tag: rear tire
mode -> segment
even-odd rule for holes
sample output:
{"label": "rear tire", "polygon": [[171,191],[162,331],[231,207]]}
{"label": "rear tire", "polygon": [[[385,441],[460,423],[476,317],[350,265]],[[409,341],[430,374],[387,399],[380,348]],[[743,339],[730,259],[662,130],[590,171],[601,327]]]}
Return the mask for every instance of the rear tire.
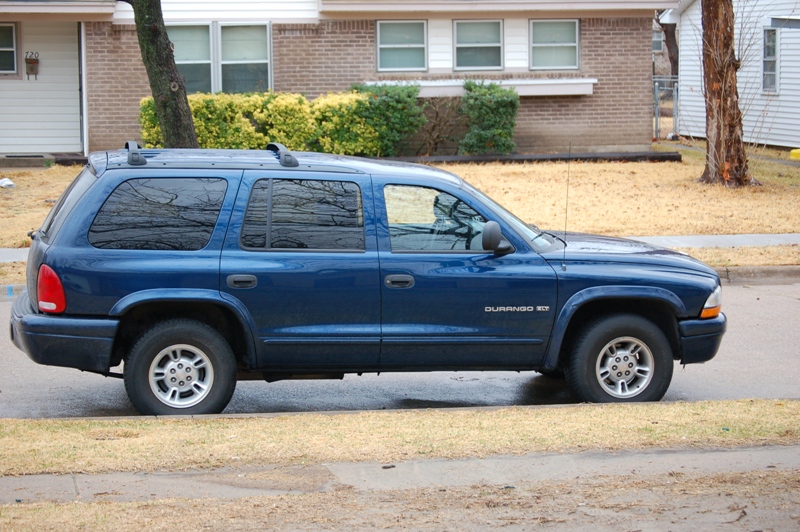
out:
{"label": "rear tire", "polygon": [[159,323],[145,332],[133,346],[125,362],[124,380],[127,393],[136,410],[145,415],[196,415],[221,413],[228,404],[236,387],[236,361],[229,344],[219,332],[204,323],[186,319],[176,319]]}
{"label": "rear tire", "polygon": [[663,332],[652,322],[638,315],[630,314],[619,314],[598,319],[586,325],[575,342],[566,374],[567,381],[571,389],[582,401],[599,403],[612,402],[637,402],[658,401],[664,396],[671,382],[674,363],[670,346]]}

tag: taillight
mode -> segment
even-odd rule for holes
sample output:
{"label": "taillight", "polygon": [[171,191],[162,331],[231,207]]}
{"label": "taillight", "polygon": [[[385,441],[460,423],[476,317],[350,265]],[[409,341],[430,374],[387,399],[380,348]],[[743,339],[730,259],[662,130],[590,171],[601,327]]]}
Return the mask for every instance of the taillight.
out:
{"label": "taillight", "polygon": [[37,287],[38,307],[43,312],[56,314],[64,312],[66,308],[66,302],[65,295],[62,283],[55,271],[46,264],[42,264],[39,270]]}

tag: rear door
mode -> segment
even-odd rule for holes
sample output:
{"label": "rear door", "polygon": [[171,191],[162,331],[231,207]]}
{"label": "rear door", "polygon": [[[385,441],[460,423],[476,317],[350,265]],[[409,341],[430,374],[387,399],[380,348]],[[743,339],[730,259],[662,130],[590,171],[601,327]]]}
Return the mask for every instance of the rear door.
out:
{"label": "rear door", "polygon": [[221,290],[240,301],[250,311],[259,340],[258,363],[261,369],[283,372],[308,372],[316,370],[361,371],[377,369],[380,345],[380,285],[376,239],[372,222],[374,205],[369,177],[365,175],[254,171],[245,172],[222,255],[220,283]]}

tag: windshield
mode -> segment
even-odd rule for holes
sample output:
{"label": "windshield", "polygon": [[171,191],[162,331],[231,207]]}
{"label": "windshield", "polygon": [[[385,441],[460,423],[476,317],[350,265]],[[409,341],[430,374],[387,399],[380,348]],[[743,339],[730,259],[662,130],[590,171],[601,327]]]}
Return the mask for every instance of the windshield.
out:
{"label": "windshield", "polygon": [[537,252],[541,253],[547,251],[551,251],[555,246],[556,240],[533,224],[526,223],[515,215],[507,210],[485,194],[467,182],[464,182],[464,188],[477,197],[506,223],[512,227],[519,235],[526,239]]}

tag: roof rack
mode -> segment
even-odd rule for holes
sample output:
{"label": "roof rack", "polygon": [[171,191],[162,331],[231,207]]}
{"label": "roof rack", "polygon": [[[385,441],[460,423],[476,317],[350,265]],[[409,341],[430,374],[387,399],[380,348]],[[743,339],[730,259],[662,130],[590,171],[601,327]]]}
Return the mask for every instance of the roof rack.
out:
{"label": "roof rack", "polygon": [[269,143],[266,148],[267,150],[275,152],[281,165],[285,167],[295,167],[299,166],[299,162],[283,144],[277,143]]}
{"label": "roof rack", "polygon": [[136,166],[146,165],[147,162],[144,156],[140,153],[141,145],[134,141],[126,141],[125,148],[128,152],[127,161],[129,165]]}

